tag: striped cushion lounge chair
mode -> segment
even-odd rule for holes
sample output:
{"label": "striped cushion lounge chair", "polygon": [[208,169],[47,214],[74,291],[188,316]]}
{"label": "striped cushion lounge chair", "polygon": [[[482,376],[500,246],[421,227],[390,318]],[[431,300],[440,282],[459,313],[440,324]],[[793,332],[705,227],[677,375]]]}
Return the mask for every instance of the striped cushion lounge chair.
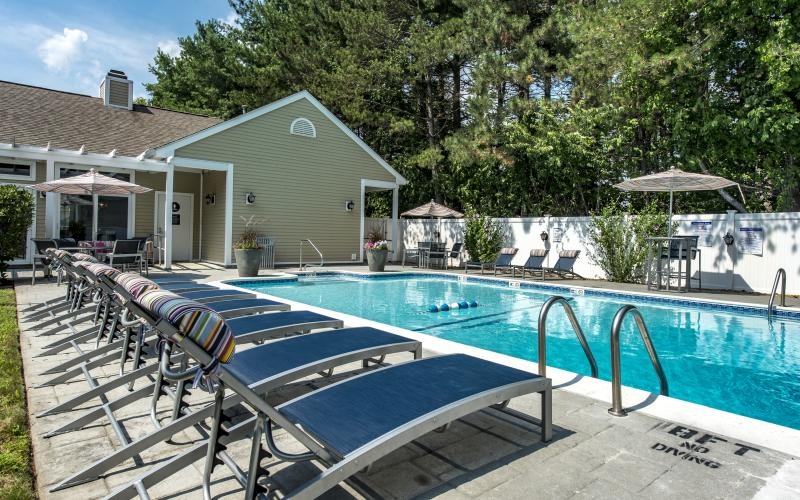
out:
{"label": "striped cushion lounge chair", "polygon": [[550,249],[532,249],[526,262],[521,266],[514,266],[512,274],[516,277],[516,272],[519,271],[524,279],[526,273],[530,273],[531,276],[535,278],[538,273],[543,280],[545,271],[543,265]]}
{"label": "striped cushion lounge chair", "polygon": [[518,251],[518,248],[505,247],[501,249],[499,254],[493,265],[495,276],[499,271],[502,273],[514,272],[514,267],[511,262]]}
{"label": "striped cushion lounge chair", "polygon": [[561,278],[571,278],[584,279],[572,270],[581,250],[563,250],[559,252],[559,258],[553,266],[544,270],[549,275],[555,275]]}

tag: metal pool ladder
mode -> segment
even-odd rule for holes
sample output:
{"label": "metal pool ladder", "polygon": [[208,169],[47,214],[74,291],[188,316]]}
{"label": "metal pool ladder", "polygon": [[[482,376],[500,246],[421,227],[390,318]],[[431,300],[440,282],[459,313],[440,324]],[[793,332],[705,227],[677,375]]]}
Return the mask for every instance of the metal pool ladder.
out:
{"label": "metal pool ladder", "polygon": [[590,365],[592,377],[598,378],[598,370],[596,361],[590,349],[583,332],[569,303],[567,298],[560,296],[553,296],[544,303],[540,311],[538,322],[538,365],[539,373],[542,377],[546,377],[546,367],[547,363],[546,354],[546,322],[547,316],[552,306],[559,302],[562,306],[580,343]]}
{"label": "metal pool ladder", "polygon": [[[300,240],[300,256],[299,271],[309,270],[314,269],[322,268],[324,265],[324,258],[322,253],[314,243],[309,239]],[[309,264],[303,265],[303,249],[304,243],[308,243],[316,252],[319,256],[320,260],[319,264],[313,266]]]}
{"label": "metal pool ladder", "polygon": [[770,297],[768,304],[768,318],[770,318],[773,312],[774,303],[776,295],[779,282],[782,284],[781,291],[781,297],[780,306],[785,307],[786,279],[786,273],[783,268],[779,268],[776,274]]}
{"label": "metal pool ladder", "polygon": [[652,343],[651,337],[640,312],[635,306],[628,304],[620,308],[615,315],[612,323],[611,336],[612,405],[608,412],[615,416],[625,416],[628,412],[622,407],[620,353],[619,340],[620,330],[626,315],[632,312],[638,329],[660,383],[660,395],[669,396],[668,383],[656,351]]}

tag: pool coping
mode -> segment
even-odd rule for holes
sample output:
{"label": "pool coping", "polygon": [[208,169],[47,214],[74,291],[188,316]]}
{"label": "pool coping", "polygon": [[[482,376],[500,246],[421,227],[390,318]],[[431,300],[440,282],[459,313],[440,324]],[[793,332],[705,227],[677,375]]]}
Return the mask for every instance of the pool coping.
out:
{"label": "pool coping", "polygon": [[[800,430],[682,400],[645,391],[627,386],[622,386],[622,399],[629,410],[695,427],[795,456],[800,458]],[[342,320],[349,326],[370,326],[421,341],[424,348],[441,354],[464,353],[533,373],[538,373],[538,363],[534,362],[379,322],[236,286],[237,283],[257,281],[294,281],[304,273],[297,272],[294,278],[275,277],[255,279],[230,279],[209,283],[225,288],[246,290],[262,298],[284,302],[294,307],[332,316]],[[547,373],[555,388],[611,404],[611,383],[548,365]],[[698,300],[725,308],[743,306],[749,309],[761,309],[766,316],[766,306],[761,307],[726,301]],[[384,276],[400,277],[419,276],[447,276],[454,278],[453,274],[421,272],[399,272]],[[550,292],[554,288],[581,289],[592,292],[606,292],[586,287],[540,284]],[[600,293],[596,295],[643,296],[647,299],[662,296],[632,292],[611,292],[611,294]],[[317,275],[347,274],[368,278],[376,275],[349,271],[328,271]],[[466,275],[479,281],[486,280],[493,284],[518,280],[503,278],[472,276]],[[691,299],[675,299],[684,304],[696,306]],[[461,279],[461,275],[455,275],[456,280]],[[524,286],[519,288],[541,288]],[[800,320],[800,310],[796,316]]]}

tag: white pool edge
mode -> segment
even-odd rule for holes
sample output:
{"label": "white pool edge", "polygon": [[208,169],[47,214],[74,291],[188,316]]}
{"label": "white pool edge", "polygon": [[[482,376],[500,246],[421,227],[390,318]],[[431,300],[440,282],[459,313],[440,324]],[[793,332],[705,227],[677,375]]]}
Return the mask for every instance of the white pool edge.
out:
{"label": "white pool edge", "polygon": [[[636,412],[701,429],[800,458],[800,430],[736,414],[626,386],[622,386],[622,401],[626,408],[637,407]],[[538,373],[538,364],[533,362],[375,321],[240,287],[221,281],[208,283],[223,288],[245,290],[261,298],[287,303],[294,309],[304,309],[340,319],[348,326],[370,326],[420,341],[424,349],[443,354],[463,353],[529,372]],[[611,404],[611,383],[547,365],[547,376],[552,379],[555,388]],[[234,281],[251,280],[245,278]]]}

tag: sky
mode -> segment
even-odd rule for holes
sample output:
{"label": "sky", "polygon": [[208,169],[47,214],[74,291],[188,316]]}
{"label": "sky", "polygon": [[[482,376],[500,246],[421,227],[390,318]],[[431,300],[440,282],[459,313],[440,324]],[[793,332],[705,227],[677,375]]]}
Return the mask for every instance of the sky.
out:
{"label": "sky", "polygon": [[147,69],[159,48],[173,55],[179,54],[178,37],[191,35],[195,30],[195,21],[216,18],[231,23],[236,15],[225,0],[104,0],[3,0],[0,4],[0,79],[3,80],[97,96],[100,81],[109,69],[123,70],[134,83],[134,97],[148,97],[142,83],[155,81]]}

